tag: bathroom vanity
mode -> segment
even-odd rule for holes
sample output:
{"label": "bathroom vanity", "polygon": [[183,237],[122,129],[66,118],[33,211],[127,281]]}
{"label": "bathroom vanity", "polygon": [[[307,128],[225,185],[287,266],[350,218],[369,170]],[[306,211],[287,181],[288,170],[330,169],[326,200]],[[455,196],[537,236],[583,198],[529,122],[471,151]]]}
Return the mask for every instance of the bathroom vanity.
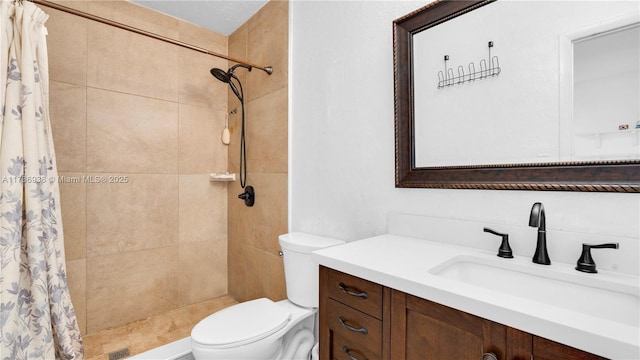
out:
{"label": "bathroom vanity", "polygon": [[386,234],[314,252],[314,258],[320,265],[320,359],[456,359],[510,360],[637,359],[640,353],[638,325],[638,276],[605,271],[595,274],[585,274],[575,271],[571,265],[558,263],[548,266],[533,264],[530,258],[516,255],[514,259],[497,258],[493,252],[390,234]]}
{"label": "bathroom vanity", "polygon": [[596,360],[605,358],[461,311],[328,268],[320,267],[320,359],[396,359],[462,359],[556,360],[567,359]]}

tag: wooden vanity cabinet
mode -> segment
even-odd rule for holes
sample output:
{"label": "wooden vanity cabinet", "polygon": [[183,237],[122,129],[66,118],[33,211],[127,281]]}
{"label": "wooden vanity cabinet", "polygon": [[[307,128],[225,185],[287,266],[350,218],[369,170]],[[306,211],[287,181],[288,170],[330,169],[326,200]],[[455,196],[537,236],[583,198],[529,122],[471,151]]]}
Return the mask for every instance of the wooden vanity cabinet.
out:
{"label": "wooden vanity cabinet", "polygon": [[320,340],[319,347],[320,359],[359,360],[389,360],[390,351],[388,346],[390,337],[390,289],[375,283],[320,266],[319,333]]}
{"label": "wooden vanity cabinet", "polygon": [[436,303],[398,291],[337,271],[320,266],[320,306],[319,311],[320,359],[325,360],[343,359],[348,360],[375,360],[382,359],[405,360],[483,360],[483,353],[493,353],[498,360],[602,360],[604,358],[570,347]]}
{"label": "wooden vanity cabinet", "polygon": [[582,351],[541,337],[533,336],[533,348],[534,360],[553,360],[560,359],[583,360],[607,360],[606,358]]}

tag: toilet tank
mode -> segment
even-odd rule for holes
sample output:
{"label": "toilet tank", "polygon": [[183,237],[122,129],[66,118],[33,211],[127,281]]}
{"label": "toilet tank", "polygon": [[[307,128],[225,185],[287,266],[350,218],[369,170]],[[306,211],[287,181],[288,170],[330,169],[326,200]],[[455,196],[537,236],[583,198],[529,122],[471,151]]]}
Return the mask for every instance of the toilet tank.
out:
{"label": "toilet tank", "polygon": [[335,239],[297,232],[279,235],[279,241],[283,255],[287,296],[290,301],[300,306],[318,308],[319,272],[319,267],[317,263],[312,260],[311,255],[312,251],[345,243],[344,241]]}

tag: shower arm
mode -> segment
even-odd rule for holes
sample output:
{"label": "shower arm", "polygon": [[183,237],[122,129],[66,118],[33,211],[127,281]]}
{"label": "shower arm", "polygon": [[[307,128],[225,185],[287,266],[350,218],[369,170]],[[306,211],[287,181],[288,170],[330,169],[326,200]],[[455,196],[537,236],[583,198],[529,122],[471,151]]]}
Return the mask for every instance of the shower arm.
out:
{"label": "shower arm", "polygon": [[222,54],[169,38],[159,35],[137,28],[91,14],[62,5],[46,0],[30,0],[31,2],[74,15],[125,30],[141,35],[182,47],[220,58],[240,64],[246,65],[255,68],[260,69],[270,75],[274,72],[272,66],[261,66],[246,61]]}

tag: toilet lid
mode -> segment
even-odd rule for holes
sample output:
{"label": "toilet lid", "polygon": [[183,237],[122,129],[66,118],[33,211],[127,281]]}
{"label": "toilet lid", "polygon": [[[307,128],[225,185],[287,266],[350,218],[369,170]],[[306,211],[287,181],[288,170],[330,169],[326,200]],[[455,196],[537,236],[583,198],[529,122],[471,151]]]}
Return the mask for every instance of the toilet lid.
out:
{"label": "toilet lid", "polygon": [[262,298],[235,305],[217,312],[200,321],[193,329],[191,334],[192,340],[203,345],[224,347],[241,345],[257,341],[270,335],[283,328],[291,318],[290,312],[283,307],[266,298]]}

